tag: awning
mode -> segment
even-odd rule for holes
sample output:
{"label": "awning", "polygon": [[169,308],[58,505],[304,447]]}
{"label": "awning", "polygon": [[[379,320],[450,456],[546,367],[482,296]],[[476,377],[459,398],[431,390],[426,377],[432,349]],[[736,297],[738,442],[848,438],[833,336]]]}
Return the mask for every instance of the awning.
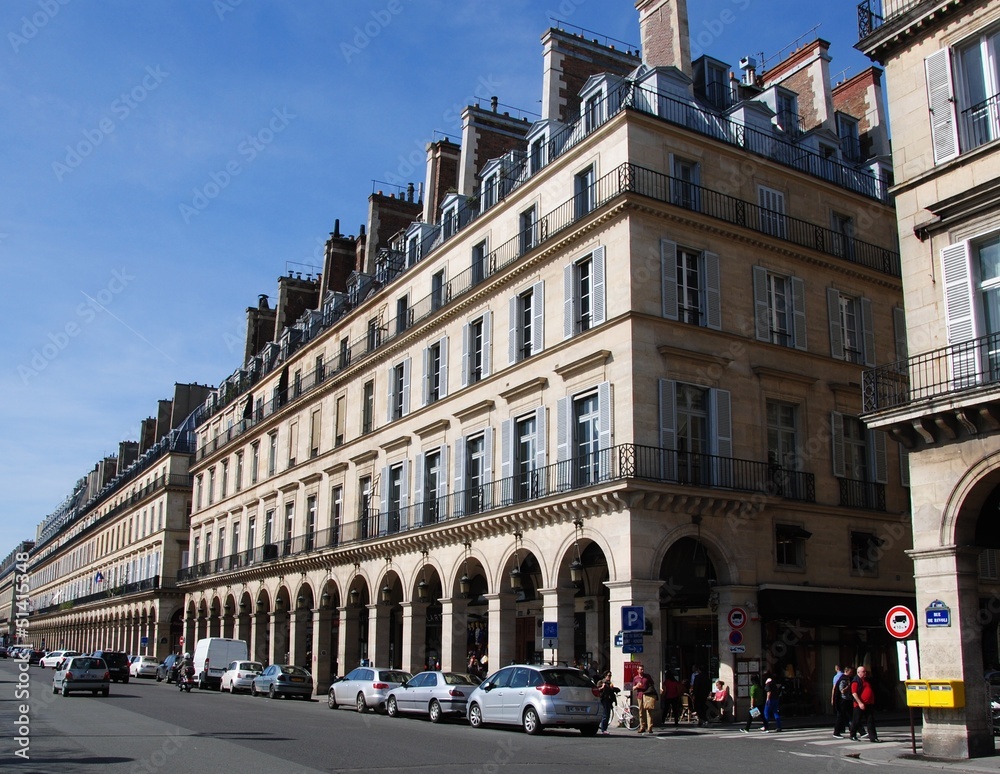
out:
{"label": "awning", "polygon": [[916,598],[910,595],[858,594],[819,589],[801,590],[762,589],[758,594],[758,610],[762,620],[793,619],[819,626],[847,626],[871,628],[883,628],[886,614],[894,605],[905,605],[912,610],[916,610]]}

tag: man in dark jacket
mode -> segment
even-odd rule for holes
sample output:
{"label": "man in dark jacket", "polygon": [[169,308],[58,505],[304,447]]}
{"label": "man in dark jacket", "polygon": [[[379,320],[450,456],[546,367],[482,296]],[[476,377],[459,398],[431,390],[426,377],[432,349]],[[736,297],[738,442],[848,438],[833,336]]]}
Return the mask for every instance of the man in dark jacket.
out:
{"label": "man in dark jacket", "polygon": [[693,667],[691,692],[694,710],[697,714],[699,726],[707,726],[707,721],[706,709],[711,689],[709,676],[700,669],[697,665]]}

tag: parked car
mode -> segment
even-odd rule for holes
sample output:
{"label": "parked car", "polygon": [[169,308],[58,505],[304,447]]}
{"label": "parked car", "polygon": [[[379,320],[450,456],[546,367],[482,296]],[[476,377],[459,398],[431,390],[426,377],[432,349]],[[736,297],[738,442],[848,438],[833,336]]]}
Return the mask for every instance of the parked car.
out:
{"label": "parked car", "polygon": [[546,726],[577,727],[584,735],[592,736],[597,734],[600,715],[599,691],[592,680],[583,671],[573,668],[538,665],[513,665],[504,668],[486,678],[472,693],[468,700],[467,717],[474,729],[489,723],[520,724],[528,734],[537,734]]}
{"label": "parked car", "polygon": [[111,676],[107,666],[103,659],[91,656],[83,656],[77,655],[63,661],[61,667],[55,671],[53,678],[52,689],[53,694],[60,693],[66,698],[71,692],[90,691],[96,696],[100,692],[105,696],[109,696]]}
{"label": "parked car", "polygon": [[351,671],[341,680],[335,682],[331,685],[328,695],[328,706],[333,709],[343,705],[354,706],[358,712],[366,712],[369,708],[384,709],[388,692],[412,678],[411,674],[402,670],[372,667],[360,667]]}
{"label": "parked car", "polygon": [[252,696],[266,694],[271,699],[287,696],[298,696],[306,700],[310,700],[313,690],[313,680],[309,672],[299,666],[275,664],[268,667],[252,679],[250,690]]}
{"label": "parked car", "polygon": [[72,650],[60,650],[56,651],[51,651],[39,660],[39,667],[56,669],[62,660],[68,657],[81,655],[78,651]]}
{"label": "parked car", "polygon": [[137,678],[142,677],[146,677],[155,678],[159,664],[158,660],[152,656],[134,656],[130,665],[130,675]]}
{"label": "parked car", "polygon": [[92,655],[93,657],[103,659],[108,669],[113,682],[121,682],[127,684],[130,678],[130,665],[128,653],[117,651],[96,650]]}
{"label": "parked car", "polygon": [[218,689],[221,684],[221,677],[227,666],[234,660],[248,660],[248,646],[246,641],[229,638],[209,637],[197,641],[193,657],[193,665],[199,690],[212,689]]}
{"label": "parked car", "polygon": [[253,679],[263,671],[263,664],[253,661],[232,661],[227,667],[221,678],[220,691],[229,690],[231,694],[239,690],[251,690]]}
{"label": "parked car", "polygon": [[432,722],[439,722],[444,715],[455,714],[463,717],[466,712],[468,697],[480,682],[468,674],[434,671],[426,671],[416,675],[388,693],[386,700],[386,711],[392,718],[401,713],[414,713],[428,716]]}
{"label": "parked car", "polygon": [[46,655],[44,650],[38,650],[32,649],[27,652],[27,656],[29,665],[39,665],[43,657]]}
{"label": "parked car", "polygon": [[8,651],[7,647],[3,646],[0,646],[0,658],[8,658]]}
{"label": "parked car", "polygon": [[169,655],[157,666],[156,679],[159,683],[165,679],[167,683],[176,682],[177,676],[177,671],[182,659],[181,654],[175,653]]}

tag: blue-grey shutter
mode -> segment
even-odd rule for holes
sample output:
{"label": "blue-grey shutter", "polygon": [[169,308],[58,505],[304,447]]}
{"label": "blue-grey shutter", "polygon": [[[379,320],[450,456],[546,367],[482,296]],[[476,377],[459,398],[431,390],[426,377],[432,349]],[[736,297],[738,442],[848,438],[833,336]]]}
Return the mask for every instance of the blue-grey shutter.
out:
{"label": "blue-grey shutter", "polygon": [[430,347],[425,347],[423,351],[423,368],[422,389],[421,406],[427,406],[429,401],[430,381]]}
{"label": "blue-grey shutter", "polygon": [[575,283],[576,265],[572,263],[564,267],[564,339],[568,339],[574,335],[576,326],[576,315],[575,308],[576,304],[575,291]]}
{"label": "blue-grey shutter", "polygon": [[399,531],[406,531],[409,527],[409,475],[410,461],[405,458],[402,462],[400,493],[400,504],[399,527]]}
{"label": "blue-grey shutter", "polygon": [[494,442],[494,433],[492,427],[486,427],[483,432],[484,442],[484,501],[482,507],[483,511],[495,507],[497,498],[494,492],[493,480]]}
{"label": "blue-grey shutter", "polygon": [[453,495],[453,516],[460,517],[464,515],[464,506],[465,502],[464,491],[466,489],[465,474],[466,450],[466,441],[464,437],[455,440],[454,453],[455,457],[454,464],[455,469]]}
{"label": "blue-grey shutter", "polygon": [[760,266],[753,266],[753,286],[755,310],[755,331],[757,340],[770,341],[770,312],[768,298],[768,273],[766,269]]}
{"label": "blue-grey shutter", "polygon": [[706,327],[720,331],[722,327],[721,314],[721,277],[719,255],[709,252],[704,252],[702,256],[704,268],[705,286],[705,313]]}
{"label": "blue-grey shutter", "polygon": [[437,494],[441,508],[439,512],[439,518],[444,518],[446,514],[444,499],[447,495],[448,491],[448,458],[449,450],[447,445],[443,444],[439,449],[440,453],[440,474],[438,480],[438,489]]}
{"label": "blue-grey shutter", "polygon": [[535,412],[535,427],[536,431],[535,444],[535,473],[537,481],[536,486],[536,494],[543,497],[547,490],[545,470],[547,463],[547,443],[546,410],[545,406],[539,406]]}
{"label": "blue-grey shutter", "polygon": [[592,324],[596,326],[605,322],[607,318],[606,248],[602,246],[595,249],[592,258]]}
{"label": "blue-grey shutter", "polygon": [[[413,498],[414,505],[418,507],[413,520],[414,526],[422,523],[423,508],[419,506],[425,500],[424,485],[425,453],[421,453],[417,455],[414,466],[414,475]],[[433,498],[436,494],[432,492],[426,495],[427,499]]]}
{"label": "blue-grey shutter", "polygon": [[662,314],[664,318],[672,320],[679,320],[679,314],[677,288],[677,246],[675,242],[665,239],[660,239],[661,263],[661,288]]}
{"label": "blue-grey shutter", "polygon": [[611,473],[611,467],[613,436],[613,392],[611,383],[606,381],[598,385],[598,432],[599,466],[601,480],[606,480]]}
{"label": "blue-grey shutter", "polygon": [[470,325],[466,323],[463,327],[462,350],[461,373],[461,385],[463,388],[468,386],[469,382],[470,368]]}
{"label": "blue-grey shutter", "polygon": [[[975,291],[969,243],[965,241],[943,248],[941,256],[948,344],[953,345],[971,341],[977,337],[977,326],[975,316]],[[976,347],[953,347],[951,357],[951,377],[958,387],[973,385],[977,380],[979,372],[979,360]]]}
{"label": "blue-grey shutter", "polygon": [[844,443],[843,416],[840,412],[831,412],[831,425],[832,459],[833,473],[835,477],[843,478],[846,477],[846,467]]}
{"label": "blue-grey shutter", "polygon": [[834,288],[827,288],[828,315],[830,336],[831,356],[836,359],[841,360],[845,357],[843,334],[840,311],[840,292]]}
{"label": "blue-grey shutter", "polygon": [[540,352],[544,349],[544,314],[545,310],[544,297],[544,281],[539,281],[533,285],[532,292],[532,354]]}
{"label": "blue-grey shutter", "polygon": [[500,494],[500,505],[506,505],[513,501],[513,484],[511,480],[513,463],[514,427],[514,418],[509,418],[501,422],[500,453],[501,451],[500,484],[502,490]]}
{"label": "blue-grey shutter", "polygon": [[387,370],[387,388],[386,392],[387,398],[387,409],[386,420],[387,424],[393,422],[393,405],[395,401],[395,391],[394,368],[391,364]]}
{"label": "blue-grey shutter", "polygon": [[390,471],[389,466],[383,466],[379,483],[380,493],[380,507],[378,519],[379,527],[378,535],[386,535],[388,528],[388,507]]}
{"label": "blue-grey shutter", "polygon": [[871,469],[873,472],[873,480],[877,483],[885,484],[888,480],[888,476],[887,453],[886,449],[887,437],[885,432],[878,430],[868,430],[868,443],[871,459]]}
{"label": "blue-grey shutter", "polygon": [[564,397],[557,400],[557,440],[556,457],[558,465],[556,475],[556,485],[561,490],[569,487],[572,481],[570,460],[572,398]]}
{"label": "blue-grey shutter", "polygon": [[511,365],[518,361],[518,328],[518,313],[519,297],[516,295],[509,300],[509,319],[508,364]]}
{"label": "blue-grey shutter", "polygon": [[925,70],[931,127],[931,136],[935,165],[956,157],[959,153],[959,141],[955,109],[956,103],[953,88],[950,53],[949,49],[942,49],[925,58]]}
{"label": "blue-grey shutter", "polygon": [[873,309],[871,300],[862,296],[859,300],[860,322],[862,333],[864,364],[868,367],[874,367],[876,363],[875,338],[874,332]]}
{"label": "blue-grey shutter", "polygon": [[491,350],[492,328],[492,312],[486,311],[483,315],[483,362],[482,375],[484,379],[489,376],[491,372]]}
{"label": "blue-grey shutter", "polygon": [[790,277],[793,311],[793,332],[795,349],[806,350],[807,345],[804,281],[797,277]]}
{"label": "blue-grey shutter", "polygon": [[407,357],[403,362],[402,407],[402,415],[406,417],[410,412],[411,358]]}
{"label": "blue-grey shutter", "polygon": [[448,393],[448,360],[449,338],[445,335],[440,341],[440,378],[439,397],[442,398],[446,397]]}

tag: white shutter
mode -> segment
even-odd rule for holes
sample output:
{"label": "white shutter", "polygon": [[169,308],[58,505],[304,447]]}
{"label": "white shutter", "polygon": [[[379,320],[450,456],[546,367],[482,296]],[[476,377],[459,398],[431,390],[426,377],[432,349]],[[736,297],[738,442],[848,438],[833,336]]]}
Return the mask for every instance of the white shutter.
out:
{"label": "white shutter", "polygon": [[704,267],[705,289],[705,313],[706,327],[720,331],[722,327],[721,316],[721,304],[720,291],[721,277],[719,257],[716,253],[704,252],[702,258]]}
{"label": "white shutter", "polygon": [[411,358],[407,357],[403,362],[402,403],[402,415],[405,416],[410,413],[410,400],[411,370]]}
{"label": "white shutter", "polygon": [[941,49],[925,59],[925,70],[931,127],[931,136],[935,163],[939,164],[959,155],[959,142],[955,109],[955,98],[952,85],[951,59],[949,49]]}
{"label": "white shutter", "polygon": [[536,494],[543,497],[546,493],[547,476],[542,472],[547,464],[547,440],[546,409],[543,405],[536,409],[535,416],[535,426],[536,430],[535,441],[535,468],[537,480]]}
{"label": "white shutter", "polygon": [[406,531],[409,527],[409,473],[410,461],[407,459],[402,462],[400,489],[399,531]]}
{"label": "white shutter", "polygon": [[898,446],[899,452],[900,478],[902,487],[910,487],[909,451],[901,445]]}
{"label": "white shutter", "polygon": [[[418,505],[425,500],[424,485],[425,453],[419,453],[416,458],[414,468],[414,478],[413,497],[414,505]],[[426,495],[427,499],[433,498],[435,493],[431,492]],[[422,517],[423,509],[421,509],[419,522],[422,523]],[[414,521],[414,525],[417,525],[418,519],[415,514]]]}
{"label": "white shutter", "polygon": [[840,478],[846,477],[846,466],[844,448],[843,415],[838,412],[831,412],[831,428],[833,475]]}
{"label": "white shutter", "polygon": [[501,422],[500,454],[501,458],[500,476],[502,489],[500,504],[505,505],[513,501],[513,483],[509,480],[512,476],[514,437],[514,418],[509,418]]}
{"label": "white shutter", "polygon": [[470,368],[470,325],[466,323],[463,327],[462,348],[461,377],[461,385],[463,388],[468,386],[469,382]]}
{"label": "white shutter", "polygon": [[[977,339],[977,326],[975,314],[975,296],[974,275],[971,264],[971,250],[967,240],[942,249],[941,256],[948,344],[957,345]],[[957,386],[967,386],[977,381],[979,372],[979,360],[976,348],[971,345],[960,348],[953,346],[951,356],[951,378],[957,382]]]}
{"label": "white shutter", "polygon": [[484,476],[483,480],[485,485],[493,483],[493,470],[494,450],[493,446],[494,440],[494,433],[492,427],[486,427],[483,432],[484,442]]}
{"label": "white shutter", "polygon": [[426,347],[423,351],[423,367],[422,390],[421,405],[426,406],[429,402],[430,380],[430,348]]}
{"label": "white shutter", "polygon": [[544,281],[539,281],[533,285],[532,292],[532,355],[541,352],[544,348]]}
{"label": "white shutter", "polygon": [[388,525],[388,507],[390,470],[389,466],[383,466],[379,483],[380,493],[380,506],[378,520],[378,534],[383,535],[387,533]]}
{"label": "white shutter", "polygon": [[439,397],[442,398],[446,397],[448,393],[448,362],[449,340],[445,335],[440,341],[440,368],[439,391]]}
{"label": "white shutter", "polygon": [[509,301],[509,328],[508,351],[508,364],[512,365],[518,361],[519,330],[518,317],[519,296],[515,295]]}
{"label": "white shutter", "polygon": [[568,397],[562,397],[557,402],[557,443],[556,456],[557,462],[563,462],[570,459],[570,448],[571,436],[570,430],[572,406],[572,400]]}
{"label": "white shutter", "polygon": [[804,281],[797,277],[790,277],[790,286],[792,297],[793,321],[793,335],[795,348],[802,350],[807,350]]}
{"label": "white shutter", "polygon": [[871,459],[871,469],[873,472],[873,480],[877,483],[886,484],[888,479],[887,453],[886,449],[887,437],[885,432],[877,430],[868,430],[868,446]]}
{"label": "white shutter", "polygon": [[492,312],[486,311],[483,315],[483,349],[482,358],[483,362],[482,373],[483,378],[488,377],[491,372],[491,349],[492,327]]}
{"label": "white shutter", "polygon": [[661,449],[661,468],[657,473],[668,480],[677,480],[676,435],[676,383],[672,380],[660,379],[658,383],[659,415],[659,445]]}
{"label": "white shutter", "polygon": [[[448,490],[447,481],[448,483],[448,454],[449,452],[447,444],[443,444],[439,449],[440,457],[440,473],[438,479],[438,486],[437,497],[442,498],[440,502],[447,496]],[[445,514],[441,513],[438,518],[442,518]]]}
{"label": "white shutter", "polygon": [[592,256],[592,325],[596,326],[605,322],[607,318],[606,287],[606,261],[605,254],[606,248],[602,246],[595,249]]}
{"label": "white shutter", "polygon": [[[606,381],[598,384],[598,448],[603,452],[612,448],[613,436],[613,397],[611,383]],[[611,456],[609,451],[605,454],[602,454],[602,458]]]}
{"label": "white shutter", "polygon": [[836,359],[840,360],[844,359],[845,355],[843,337],[843,331],[840,312],[840,292],[834,288],[827,288],[828,314],[830,337],[831,356]]}
{"label": "white shutter", "polygon": [[860,322],[862,333],[864,364],[868,367],[874,367],[876,363],[875,340],[873,318],[873,309],[871,300],[865,297],[859,299]]}
{"label": "white shutter", "polygon": [[757,340],[770,341],[770,312],[768,300],[768,273],[766,269],[760,266],[753,266],[753,286],[755,310],[755,327]]}
{"label": "white shutter", "polygon": [[679,320],[679,314],[677,292],[677,246],[675,242],[661,238],[660,244],[661,258],[661,282],[662,314],[665,319]]}
{"label": "white shutter", "polygon": [[386,392],[387,398],[387,405],[386,424],[393,422],[393,407],[395,400],[395,391],[394,366],[389,366],[387,373],[387,388]]}
{"label": "white shutter", "polygon": [[572,263],[564,267],[564,340],[572,337],[576,331],[576,325],[575,321],[576,315],[575,306],[576,308],[575,287],[576,265]]}
{"label": "white shutter", "polygon": [[905,312],[903,307],[894,307],[893,310],[894,335],[895,339],[895,359],[898,361],[903,361],[908,359],[908,354],[906,333]]}
{"label": "white shutter", "polygon": [[463,437],[455,440],[455,462],[454,466],[455,470],[453,491],[454,495],[453,516],[460,517],[464,515],[464,509],[465,497],[461,493],[466,489],[465,474],[466,450],[466,439]]}

